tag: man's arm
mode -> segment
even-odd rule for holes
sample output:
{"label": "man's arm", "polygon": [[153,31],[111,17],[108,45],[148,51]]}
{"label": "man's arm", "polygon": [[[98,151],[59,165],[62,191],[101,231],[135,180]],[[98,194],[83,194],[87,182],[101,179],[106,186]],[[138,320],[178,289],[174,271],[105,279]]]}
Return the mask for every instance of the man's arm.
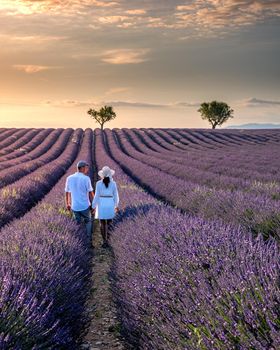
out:
{"label": "man's arm", "polygon": [[92,204],[94,197],[94,193],[95,192],[91,191],[89,193],[89,199],[91,204]]}
{"label": "man's arm", "polygon": [[92,186],[91,180],[88,176],[88,193],[90,204],[91,210],[92,208],[92,204],[94,197],[93,187]]}
{"label": "man's arm", "polygon": [[71,193],[69,192],[65,192],[65,201],[67,210],[71,210]]}
{"label": "man's arm", "polygon": [[71,195],[69,183],[69,176],[66,180],[65,189],[65,203],[67,210],[71,210],[71,202],[72,204]]}

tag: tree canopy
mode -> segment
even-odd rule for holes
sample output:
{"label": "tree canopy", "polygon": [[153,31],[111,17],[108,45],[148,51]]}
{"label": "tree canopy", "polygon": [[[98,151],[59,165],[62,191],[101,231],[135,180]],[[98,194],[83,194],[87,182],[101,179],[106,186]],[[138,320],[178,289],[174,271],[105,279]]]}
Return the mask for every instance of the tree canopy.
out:
{"label": "tree canopy", "polygon": [[202,119],[207,120],[209,121],[212,127],[212,129],[215,129],[219,124],[219,126],[226,122],[229,118],[233,118],[233,111],[228,104],[224,102],[212,101],[213,102],[205,103],[207,102],[202,103],[198,111],[199,112],[201,113]]}
{"label": "tree canopy", "polygon": [[100,110],[90,109],[87,112],[93,120],[94,119],[98,124],[99,122],[101,130],[103,130],[104,124],[109,121],[110,121],[116,118],[116,114],[113,110],[113,108],[114,107],[105,105],[106,106],[101,107]]}

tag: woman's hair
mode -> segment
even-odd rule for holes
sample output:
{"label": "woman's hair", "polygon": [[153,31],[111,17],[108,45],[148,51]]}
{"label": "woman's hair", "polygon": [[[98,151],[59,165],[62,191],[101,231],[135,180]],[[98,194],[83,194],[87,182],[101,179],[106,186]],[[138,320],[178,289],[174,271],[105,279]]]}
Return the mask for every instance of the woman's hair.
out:
{"label": "woman's hair", "polygon": [[110,177],[104,177],[103,180],[104,185],[105,183],[106,188],[108,188],[110,181]]}

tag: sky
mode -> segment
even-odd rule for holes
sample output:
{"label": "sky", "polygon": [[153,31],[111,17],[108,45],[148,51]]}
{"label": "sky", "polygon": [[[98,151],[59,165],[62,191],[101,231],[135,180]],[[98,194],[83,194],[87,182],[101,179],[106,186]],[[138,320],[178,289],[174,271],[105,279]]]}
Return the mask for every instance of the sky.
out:
{"label": "sky", "polygon": [[117,0],[113,1],[101,0],[0,0],[0,127],[79,127],[84,128],[97,126],[87,113],[89,108],[99,109],[103,105],[112,105],[118,117],[107,127],[176,127],[209,128],[208,124],[197,111],[201,103],[215,100],[227,102],[234,111],[234,118],[229,120],[226,125],[253,123],[280,123],[280,0]]}

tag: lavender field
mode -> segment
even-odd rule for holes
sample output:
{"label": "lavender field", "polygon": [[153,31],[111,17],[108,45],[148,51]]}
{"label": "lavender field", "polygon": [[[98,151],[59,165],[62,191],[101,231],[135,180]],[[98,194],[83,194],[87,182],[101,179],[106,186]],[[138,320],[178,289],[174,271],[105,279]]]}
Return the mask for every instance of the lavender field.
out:
{"label": "lavender field", "polygon": [[280,130],[137,129],[85,129],[2,129],[0,131],[0,332],[0,349],[27,350],[34,349],[79,349],[89,318],[85,305],[90,294],[91,252],[83,230],[71,218],[64,205],[64,186],[66,177],[75,171],[78,159],[85,159],[92,165],[90,174],[93,184],[97,179],[97,170],[107,165],[114,169],[120,197],[120,210],[115,219],[111,240],[114,262],[111,268],[113,279],[112,286],[114,301],[117,306],[123,335],[132,349],[241,350],[279,350],[280,343]]}

